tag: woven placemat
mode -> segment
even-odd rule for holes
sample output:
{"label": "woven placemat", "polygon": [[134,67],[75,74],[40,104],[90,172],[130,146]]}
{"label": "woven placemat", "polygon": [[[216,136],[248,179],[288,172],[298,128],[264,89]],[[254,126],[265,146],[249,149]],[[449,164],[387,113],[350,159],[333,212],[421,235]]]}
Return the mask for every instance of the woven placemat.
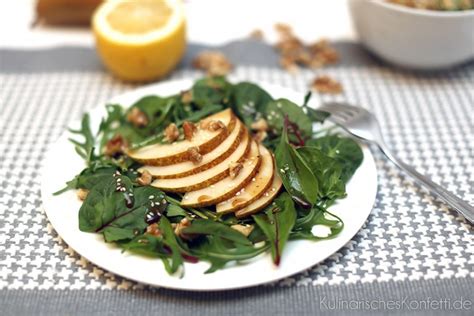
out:
{"label": "woven placemat", "polygon": [[[1,50],[0,201],[0,315],[43,314],[122,314],[155,312],[167,315],[204,315],[281,314],[312,315],[317,312],[332,312],[364,314],[369,310],[388,311],[403,313],[414,311],[428,314],[454,312],[472,313],[474,265],[474,239],[471,225],[405,176],[373,148],[378,170],[379,183],[377,199],[369,219],[357,235],[343,248],[322,263],[302,273],[272,284],[249,289],[219,293],[192,293],[150,288],[113,275],[91,264],[62,242],[50,225],[41,208],[40,189],[40,170],[45,153],[72,120],[78,119],[82,113],[104,103],[111,97],[137,87],[117,81],[104,72],[92,49],[67,47],[35,51]],[[400,157],[451,191],[474,205],[474,81],[474,63],[450,71],[427,73],[404,71],[385,66],[354,43],[337,43],[343,56],[341,65],[314,71],[303,70],[294,76],[279,69],[277,56],[271,47],[261,43],[242,41],[220,47],[236,65],[232,79],[275,83],[304,93],[315,74],[328,74],[342,82],[345,93],[335,96],[314,95],[319,101],[344,100],[370,108],[380,120],[387,141]],[[171,75],[170,79],[197,78],[203,75],[189,68],[191,55],[207,47],[192,45],[179,69]],[[437,308],[428,303],[445,299],[447,304]],[[397,306],[386,306],[392,300]]]}

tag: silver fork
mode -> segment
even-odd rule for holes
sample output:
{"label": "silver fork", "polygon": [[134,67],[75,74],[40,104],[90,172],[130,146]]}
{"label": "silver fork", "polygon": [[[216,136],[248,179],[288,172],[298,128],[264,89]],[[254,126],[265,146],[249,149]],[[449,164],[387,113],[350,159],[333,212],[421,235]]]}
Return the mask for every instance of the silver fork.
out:
{"label": "silver fork", "polygon": [[406,164],[393,154],[384,141],[378,121],[372,113],[362,108],[343,103],[334,102],[330,102],[322,105],[318,110],[327,111],[330,115],[327,119],[342,127],[351,134],[367,142],[376,144],[382,151],[394,164],[414,178],[418,184],[424,186],[437,196],[448,205],[454,209],[470,222],[474,224],[474,207],[469,204],[440,186],[427,177],[419,173],[412,167]]}

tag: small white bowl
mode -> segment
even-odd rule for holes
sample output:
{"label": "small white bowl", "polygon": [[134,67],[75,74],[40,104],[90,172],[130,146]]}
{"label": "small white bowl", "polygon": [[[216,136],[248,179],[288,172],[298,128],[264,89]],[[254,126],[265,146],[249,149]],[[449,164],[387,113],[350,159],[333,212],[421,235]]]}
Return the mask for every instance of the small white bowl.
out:
{"label": "small white bowl", "polygon": [[359,0],[350,0],[349,5],[354,25],[361,41],[368,49],[383,59],[397,65],[408,68],[421,69],[439,69],[453,66],[474,59],[474,10],[458,11],[434,11],[411,8],[383,1]]}

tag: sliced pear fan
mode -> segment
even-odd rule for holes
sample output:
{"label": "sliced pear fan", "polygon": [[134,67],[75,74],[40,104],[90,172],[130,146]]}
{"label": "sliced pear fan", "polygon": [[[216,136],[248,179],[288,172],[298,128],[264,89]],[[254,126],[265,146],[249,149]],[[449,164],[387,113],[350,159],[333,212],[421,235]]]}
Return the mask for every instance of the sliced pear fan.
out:
{"label": "sliced pear fan", "polygon": [[219,213],[228,213],[236,210],[241,209],[250,204],[264,194],[268,190],[272,183],[273,177],[275,170],[274,158],[269,150],[260,144],[259,149],[262,160],[257,174],[253,177],[251,182],[244,187],[231,198],[216,205],[216,211]]}
{"label": "sliced pear fan", "polygon": [[183,197],[181,204],[182,206],[195,207],[202,207],[216,204],[233,196],[249,183],[258,171],[261,161],[258,144],[254,141],[252,141],[249,155],[243,162],[243,167],[234,179],[229,176],[211,186],[198,190],[186,193]]}
{"label": "sliced pear fan", "polygon": [[270,204],[279,192],[282,186],[282,182],[280,176],[275,171],[272,183],[269,189],[259,198],[244,208],[239,210],[235,212],[236,218],[243,218],[249,216],[258,212]]}
{"label": "sliced pear fan", "polygon": [[224,160],[232,154],[243,140],[246,130],[244,125],[238,120],[235,127],[227,138],[213,150],[207,154],[204,155],[202,160],[198,165],[190,161],[186,161],[166,166],[144,166],[139,169],[139,171],[148,170],[154,178],[167,179],[179,178],[199,173],[200,172],[212,168],[219,163]]}
{"label": "sliced pear fan", "polygon": [[237,120],[231,109],[227,109],[210,116],[202,121],[219,120],[227,127],[216,131],[211,131],[207,129],[198,128],[193,137],[190,141],[186,140],[164,144],[156,144],[148,146],[135,150],[130,150],[127,154],[133,159],[143,164],[155,166],[162,166],[174,164],[189,160],[188,148],[193,147],[198,147],[200,154],[204,155],[210,152],[218,146],[229,134],[235,127]]}
{"label": "sliced pear fan", "polygon": [[211,168],[195,174],[184,177],[173,179],[157,179],[150,184],[165,191],[174,192],[187,192],[204,188],[228,176],[229,174],[229,164],[232,162],[239,162],[244,160],[250,149],[251,141],[247,131],[245,131],[244,138],[243,140],[232,154],[222,161]]}

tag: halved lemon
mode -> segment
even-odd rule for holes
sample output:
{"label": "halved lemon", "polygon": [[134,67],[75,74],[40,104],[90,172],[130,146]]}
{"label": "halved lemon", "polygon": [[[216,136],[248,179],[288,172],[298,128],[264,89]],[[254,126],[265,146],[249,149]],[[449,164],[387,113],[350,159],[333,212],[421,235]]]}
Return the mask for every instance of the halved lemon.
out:
{"label": "halved lemon", "polygon": [[181,0],[109,0],[100,5],[94,14],[92,22],[93,29],[96,39],[98,53],[106,66],[119,78],[130,81],[147,81],[160,78],[169,73],[178,63],[182,57],[186,46],[186,26]]}

